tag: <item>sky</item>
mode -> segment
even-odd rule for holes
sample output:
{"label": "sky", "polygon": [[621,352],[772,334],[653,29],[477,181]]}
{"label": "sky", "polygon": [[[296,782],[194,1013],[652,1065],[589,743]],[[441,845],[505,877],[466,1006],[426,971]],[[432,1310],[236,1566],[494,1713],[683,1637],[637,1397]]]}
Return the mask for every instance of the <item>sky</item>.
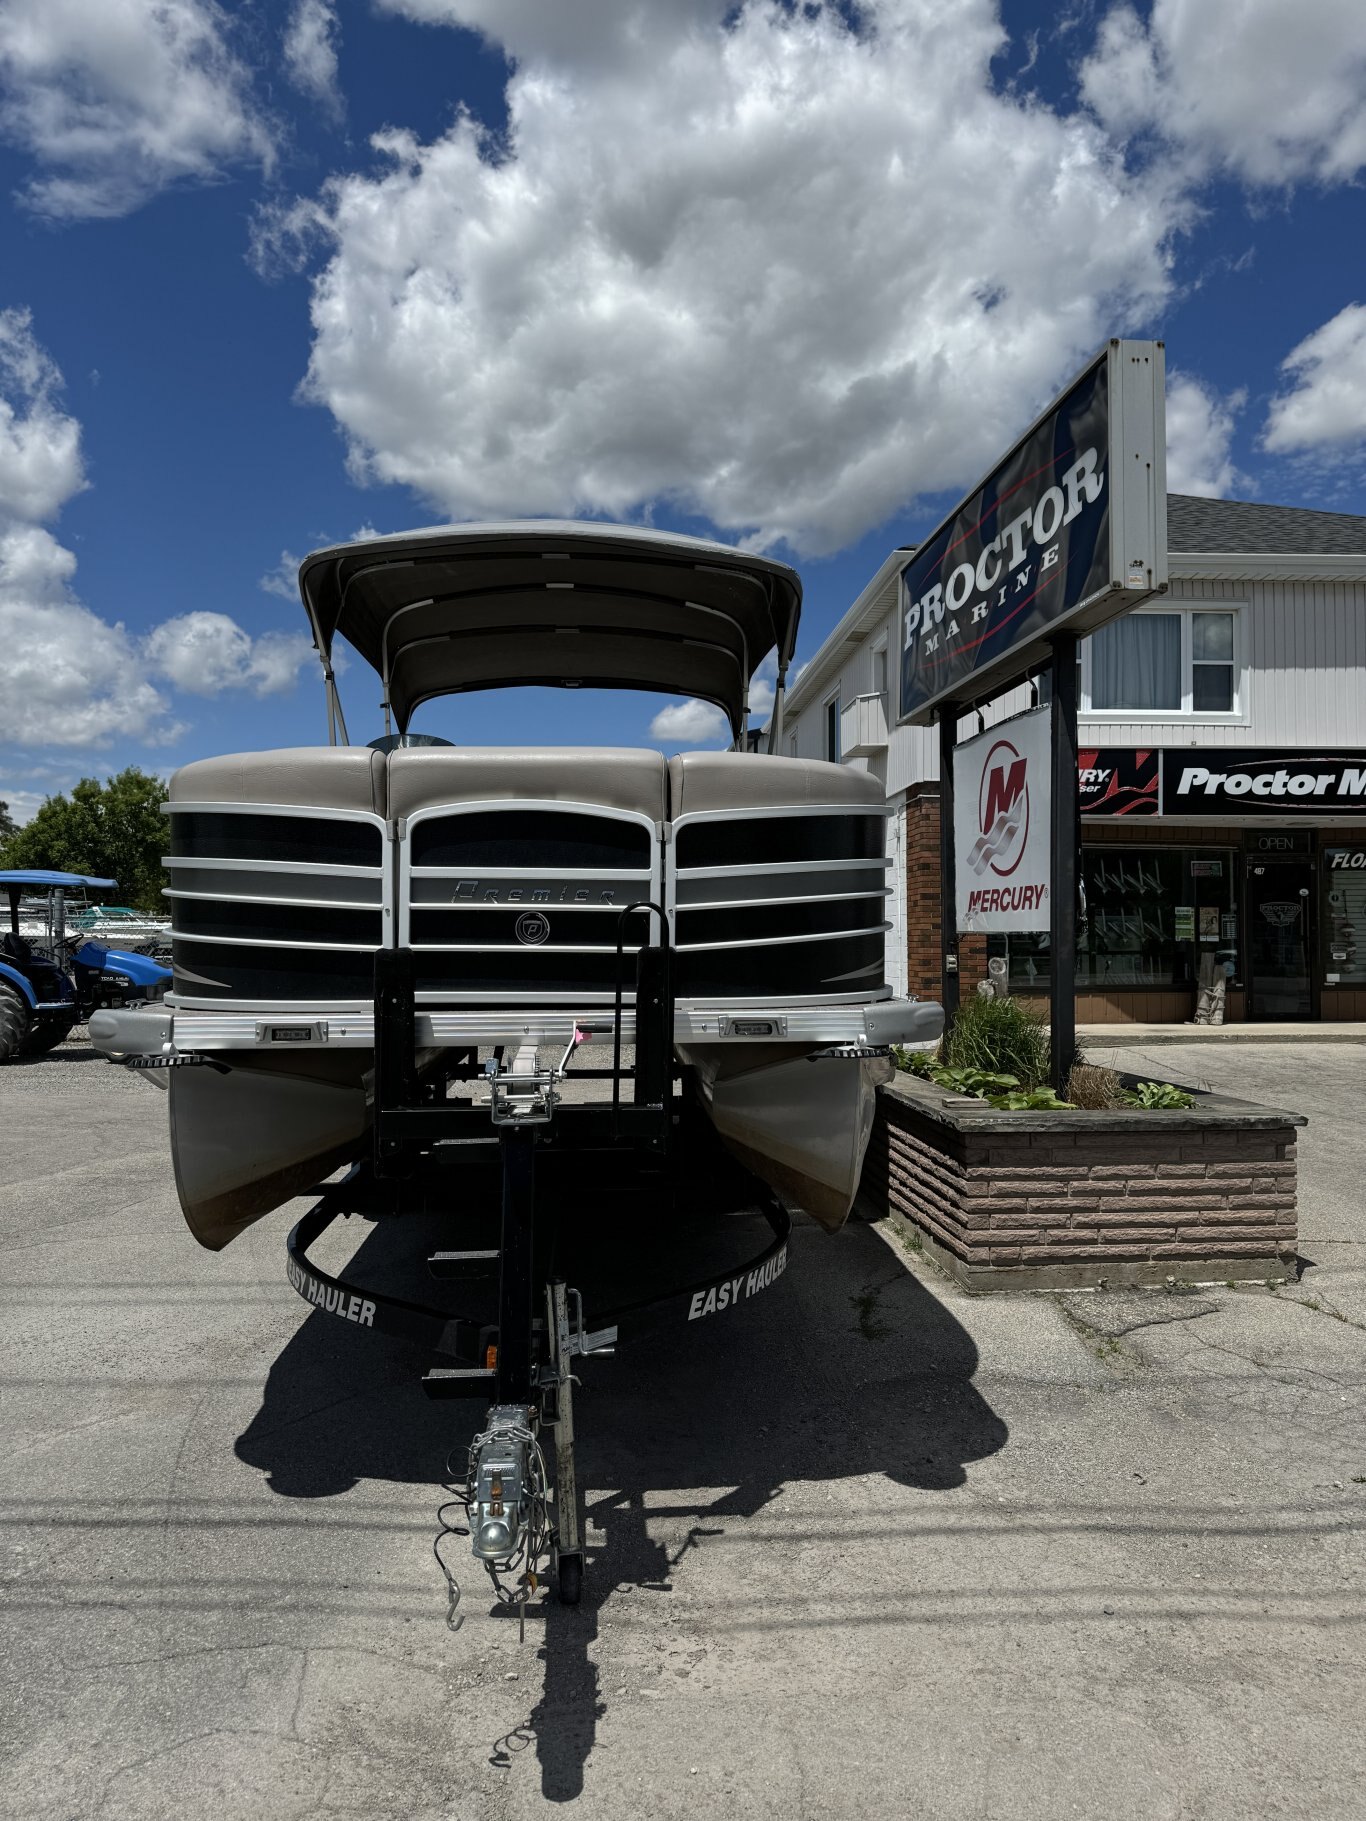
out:
{"label": "sky", "polygon": [[[810,656],[892,549],[922,537],[1109,335],[1158,336],[1167,342],[1169,486],[1178,491],[1366,513],[1366,7],[1358,0],[866,0],[232,0],[0,0],[0,796],[22,822],[53,792],[133,763],[162,774],[205,754],[326,741],[323,699],[294,578],[305,552],[351,538],[476,517],[597,517],[709,535],[796,563],[807,590],[798,660]],[[714,709],[624,694],[500,691],[430,705],[414,727],[471,743],[725,744]],[[380,733],[377,681],[357,659],[340,679],[353,741]]]}

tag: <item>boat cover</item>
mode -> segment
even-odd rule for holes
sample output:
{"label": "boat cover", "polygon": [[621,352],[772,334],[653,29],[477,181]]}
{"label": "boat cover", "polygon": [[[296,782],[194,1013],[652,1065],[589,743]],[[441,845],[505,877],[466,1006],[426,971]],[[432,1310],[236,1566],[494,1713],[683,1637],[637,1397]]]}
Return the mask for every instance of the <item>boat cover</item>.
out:
{"label": "boat cover", "polygon": [[326,665],[338,631],[378,671],[400,732],[422,701],[477,688],[534,684],[644,689],[712,701],[740,730],[753,672],[774,648],[784,671],[795,646],[802,588],[795,572],[783,564],[709,541],[637,528],[584,522],[519,521],[434,528],[315,552],[300,566],[300,588]]}
{"label": "boat cover", "polygon": [[0,887],[72,888],[76,887],[105,888],[117,887],[117,880],[42,869],[22,869],[18,870],[0,871]]}

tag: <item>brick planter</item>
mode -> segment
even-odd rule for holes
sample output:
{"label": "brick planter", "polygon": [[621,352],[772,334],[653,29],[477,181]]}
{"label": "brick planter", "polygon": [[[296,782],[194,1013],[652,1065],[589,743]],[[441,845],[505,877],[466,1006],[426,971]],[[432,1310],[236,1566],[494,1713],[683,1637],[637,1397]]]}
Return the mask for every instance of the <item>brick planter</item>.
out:
{"label": "brick planter", "polygon": [[1301,1115],[1204,1094],[1189,1111],[998,1112],[983,1104],[972,1106],[915,1076],[899,1075],[881,1094],[860,1193],[870,1212],[895,1211],[915,1226],[930,1254],[966,1287],[984,1290],[1209,1281],[1286,1279],[1296,1259],[1296,1128],[1307,1123]]}

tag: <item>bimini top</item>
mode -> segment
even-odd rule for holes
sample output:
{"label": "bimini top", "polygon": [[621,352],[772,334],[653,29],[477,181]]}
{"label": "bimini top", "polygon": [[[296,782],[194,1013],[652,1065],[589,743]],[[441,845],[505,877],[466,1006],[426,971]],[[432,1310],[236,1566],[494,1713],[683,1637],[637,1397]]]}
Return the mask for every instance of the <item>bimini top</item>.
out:
{"label": "bimini top", "polygon": [[112,888],[118,884],[114,879],[92,877],[63,872],[40,869],[0,871],[0,887],[71,888],[75,887]]}
{"label": "bimini top", "polygon": [[761,661],[777,648],[780,677],[793,656],[800,608],[801,581],[788,566],[709,541],[637,528],[589,522],[514,521],[433,528],[314,552],[300,566],[300,588],[329,677],[333,639],[339,631],[377,671],[401,733],[420,704],[434,697],[481,688],[535,684],[632,688],[700,698],[720,706],[738,735],[746,713],[750,680]]}

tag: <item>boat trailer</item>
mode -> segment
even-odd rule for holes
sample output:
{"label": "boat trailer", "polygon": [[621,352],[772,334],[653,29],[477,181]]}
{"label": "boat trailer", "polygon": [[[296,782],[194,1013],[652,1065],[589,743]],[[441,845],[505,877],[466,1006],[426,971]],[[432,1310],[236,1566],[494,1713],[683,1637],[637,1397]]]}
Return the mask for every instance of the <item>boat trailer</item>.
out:
{"label": "boat trailer", "polygon": [[[465,1533],[503,1603],[524,1607],[548,1560],[562,1604],[579,1604],[584,1570],[584,1539],[574,1455],[574,1365],[671,1320],[686,1323],[738,1305],[774,1282],[785,1268],[791,1217],[765,1184],[728,1163],[743,1211],[762,1214],[772,1236],[759,1254],[694,1282],[586,1317],[579,1291],[567,1284],[554,1259],[560,1209],[540,1185],[566,1158],[582,1180],[584,1162],[601,1171],[638,1165],[665,1179],[676,1163],[681,1115],[672,1045],[674,1011],[669,940],[637,950],[634,1061],[621,1060],[622,948],[629,913],[659,907],[633,904],[620,914],[613,1021],[580,1021],[558,1065],[541,1069],[531,1041],[509,1058],[500,1050],[480,1068],[476,1051],[449,1052],[434,1072],[420,1067],[416,1042],[415,956],[410,949],[378,950],[375,959],[375,1067],[372,1153],[337,1182],[319,1185],[317,1204],[294,1225],[286,1245],[291,1286],[316,1309],[357,1326],[419,1342],[435,1356],[421,1382],[436,1399],[490,1395],[489,1410],[441,1514],[435,1553],[450,1590],[449,1622],[458,1626],[459,1588],[439,1548],[445,1536]],[[310,1249],[338,1216],[449,1211],[452,1179],[497,1148],[500,1212],[487,1244],[431,1254],[428,1267],[438,1278],[498,1273],[494,1319],[462,1316],[363,1287],[346,1275],[331,1276],[309,1258]],[[566,1105],[561,1092],[581,1043],[611,1030],[612,1068],[572,1070],[576,1079],[611,1080],[611,1100]],[[487,1099],[451,1097],[454,1084],[481,1082]],[[541,1444],[552,1436],[553,1477]],[[449,1523],[445,1513],[458,1508],[465,1522]]]}

